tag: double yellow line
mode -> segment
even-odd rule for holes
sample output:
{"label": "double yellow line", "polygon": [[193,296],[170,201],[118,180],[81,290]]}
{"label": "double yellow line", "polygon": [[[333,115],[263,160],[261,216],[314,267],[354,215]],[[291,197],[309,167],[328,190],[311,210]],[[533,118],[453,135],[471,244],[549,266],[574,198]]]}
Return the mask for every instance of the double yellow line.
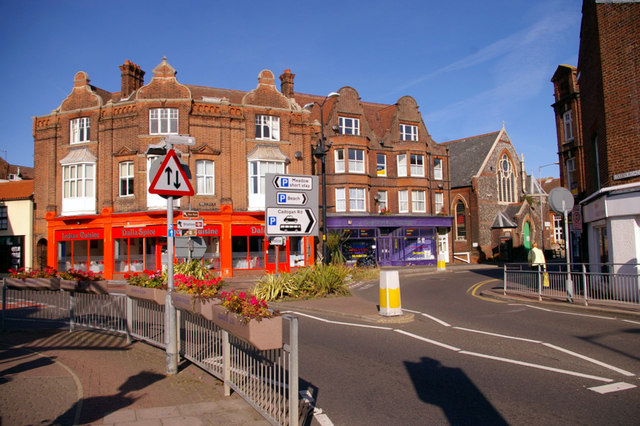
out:
{"label": "double yellow line", "polygon": [[501,280],[495,279],[487,279],[489,280],[482,281],[471,286],[467,291],[467,293],[469,293],[474,297],[487,301],[490,301],[496,303],[505,303],[502,301],[498,300],[481,296],[481,295],[477,294],[477,291],[484,285],[493,282],[498,282]]}

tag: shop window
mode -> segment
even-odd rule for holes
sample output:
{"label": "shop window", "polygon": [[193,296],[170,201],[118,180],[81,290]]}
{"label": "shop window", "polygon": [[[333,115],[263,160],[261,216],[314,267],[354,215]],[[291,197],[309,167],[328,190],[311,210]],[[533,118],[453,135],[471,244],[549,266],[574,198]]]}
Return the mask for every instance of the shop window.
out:
{"label": "shop window", "polygon": [[174,108],[156,108],[154,109],[150,109],[149,122],[149,130],[150,134],[178,134],[178,109]]}
{"label": "shop window", "polygon": [[127,161],[119,163],[119,196],[130,196],[134,195],[134,163],[131,161]]}
{"label": "shop window", "polygon": [[90,118],[86,117],[74,119],[70,120],[70,143],[73,144],[89,141],[90,122]]}
{"label": "shop window", "polygon": [[255,139],[265,140],[280,141],[280,118],[276,116],[262,115],[256,115],[255,120]]}
{"label": "shop window", "polygon": [[207,247],[203,259],[204,263],[209,266],[210,269],[219,270],[220,268],[220,241],[219,237],[205,236],[204,241]]}
{"label": "shop window", "polygon": [[[153,271],[160,270],[166,262],[166,238],[162,237],[149,237],[145,238],[122,238],[114,239],[114,272],[142,272],[146,270]],[[164,255],[163,259],[158,259],[158,253]],[[162,252],[163,246],[165,250]]]}
{"label": "shop window", "polygon": [[104,241],[101,239],[93,239],[91,240],[71,240],[58,242],[58,265],[57,269],[60,271],[76,270],[85,271],[90,271],[96,273],[104,273]]}
{"label": "shop window", "polygon": [[290,254],[289,265],[291,267],[301,267],[306,265],[305,258],[305,252],[304,248],[305,246],[303,237],[295,236],[291,236],[289,239]]}
{"label": "shop window", "polygon": [[261,269],[265,268],[263,251],[264,237],[262,236],[232,236],[232,261],[233,269]]}

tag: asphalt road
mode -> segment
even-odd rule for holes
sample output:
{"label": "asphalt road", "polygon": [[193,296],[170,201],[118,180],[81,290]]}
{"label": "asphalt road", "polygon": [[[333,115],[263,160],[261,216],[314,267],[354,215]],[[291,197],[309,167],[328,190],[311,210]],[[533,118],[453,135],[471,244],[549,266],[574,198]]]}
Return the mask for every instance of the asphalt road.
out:
{"label": "asphalt road", "polygon": [[[640,414],[640,320],[601,313],[577,312],[565,306],[539,305],[531,302],[503,301],[479,297],[479,289],[500,285],[500,269],[404,276],[400,283],[403,310],[414,313],[414,321],[403,324],[376,324],[339,318],[326,322],[306,317],[300,317],[300,365],[301,389],[308,388],[316,399],[316,404],[335,425],[513,424],[635,425]],[[380,290],[375,282],[356,285],[351,291],[358,296],[377,304]]]}

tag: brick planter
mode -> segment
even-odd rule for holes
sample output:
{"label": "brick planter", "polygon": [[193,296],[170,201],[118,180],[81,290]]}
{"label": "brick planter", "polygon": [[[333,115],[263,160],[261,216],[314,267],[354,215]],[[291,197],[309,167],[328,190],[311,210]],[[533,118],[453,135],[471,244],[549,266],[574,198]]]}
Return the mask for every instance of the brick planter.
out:
{"label": "brick planter", "polygon": [[6,278],[6,282],[7,286],[11,288],[26,289],[49,290],[60,290],[60,279],[58,278]]}
{"label": "brick planter", "polygon": [[246,323],[241,321],[241,317],[233,313],[229,312],[226,308],[219,304],[210,303],[206,305],[204,310],[210,310],[210,312],[202,312],[202,315],[230,333],[248,342],[261,350],[278,349],[283,346],[282,317],[265,318],[260,321],[256,320],[252,320]]}
{"label": "brick planter", "polygon": [[152,301],[159,305],[164,305],[166,300],[166,290],[157,288],[151,288],[131,285],[127,284],[125,290],[126,295],[132,298],[147,300]]}

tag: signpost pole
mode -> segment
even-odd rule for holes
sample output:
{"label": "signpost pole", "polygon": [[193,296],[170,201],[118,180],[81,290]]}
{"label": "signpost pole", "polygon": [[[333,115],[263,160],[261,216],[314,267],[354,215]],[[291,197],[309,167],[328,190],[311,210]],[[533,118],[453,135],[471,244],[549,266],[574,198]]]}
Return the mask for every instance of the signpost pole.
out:
{"label": "signpost pole", "polygon": [[565,242],[565,252],[567,268],[567,275],[566,286],[567,296],[570,302],[573,302],[574,296],[574,291],[572,278],[571,273],[571,259],[569,238],[568,219],[568,209],[565,209],[565,202],[562,200],[564,220]]}
{"label": "signpost pole", "polygon": [[174,290],[173,261],[174,244],[173,229],[173,196],[167,196],[167,282],[168,290],[165,303],[165,328],[167,332],[166,361],[167,374],[172,375],[177,373],[178,358],[177,341],[177,315],[176,310],[172,303],[171,294]]}

